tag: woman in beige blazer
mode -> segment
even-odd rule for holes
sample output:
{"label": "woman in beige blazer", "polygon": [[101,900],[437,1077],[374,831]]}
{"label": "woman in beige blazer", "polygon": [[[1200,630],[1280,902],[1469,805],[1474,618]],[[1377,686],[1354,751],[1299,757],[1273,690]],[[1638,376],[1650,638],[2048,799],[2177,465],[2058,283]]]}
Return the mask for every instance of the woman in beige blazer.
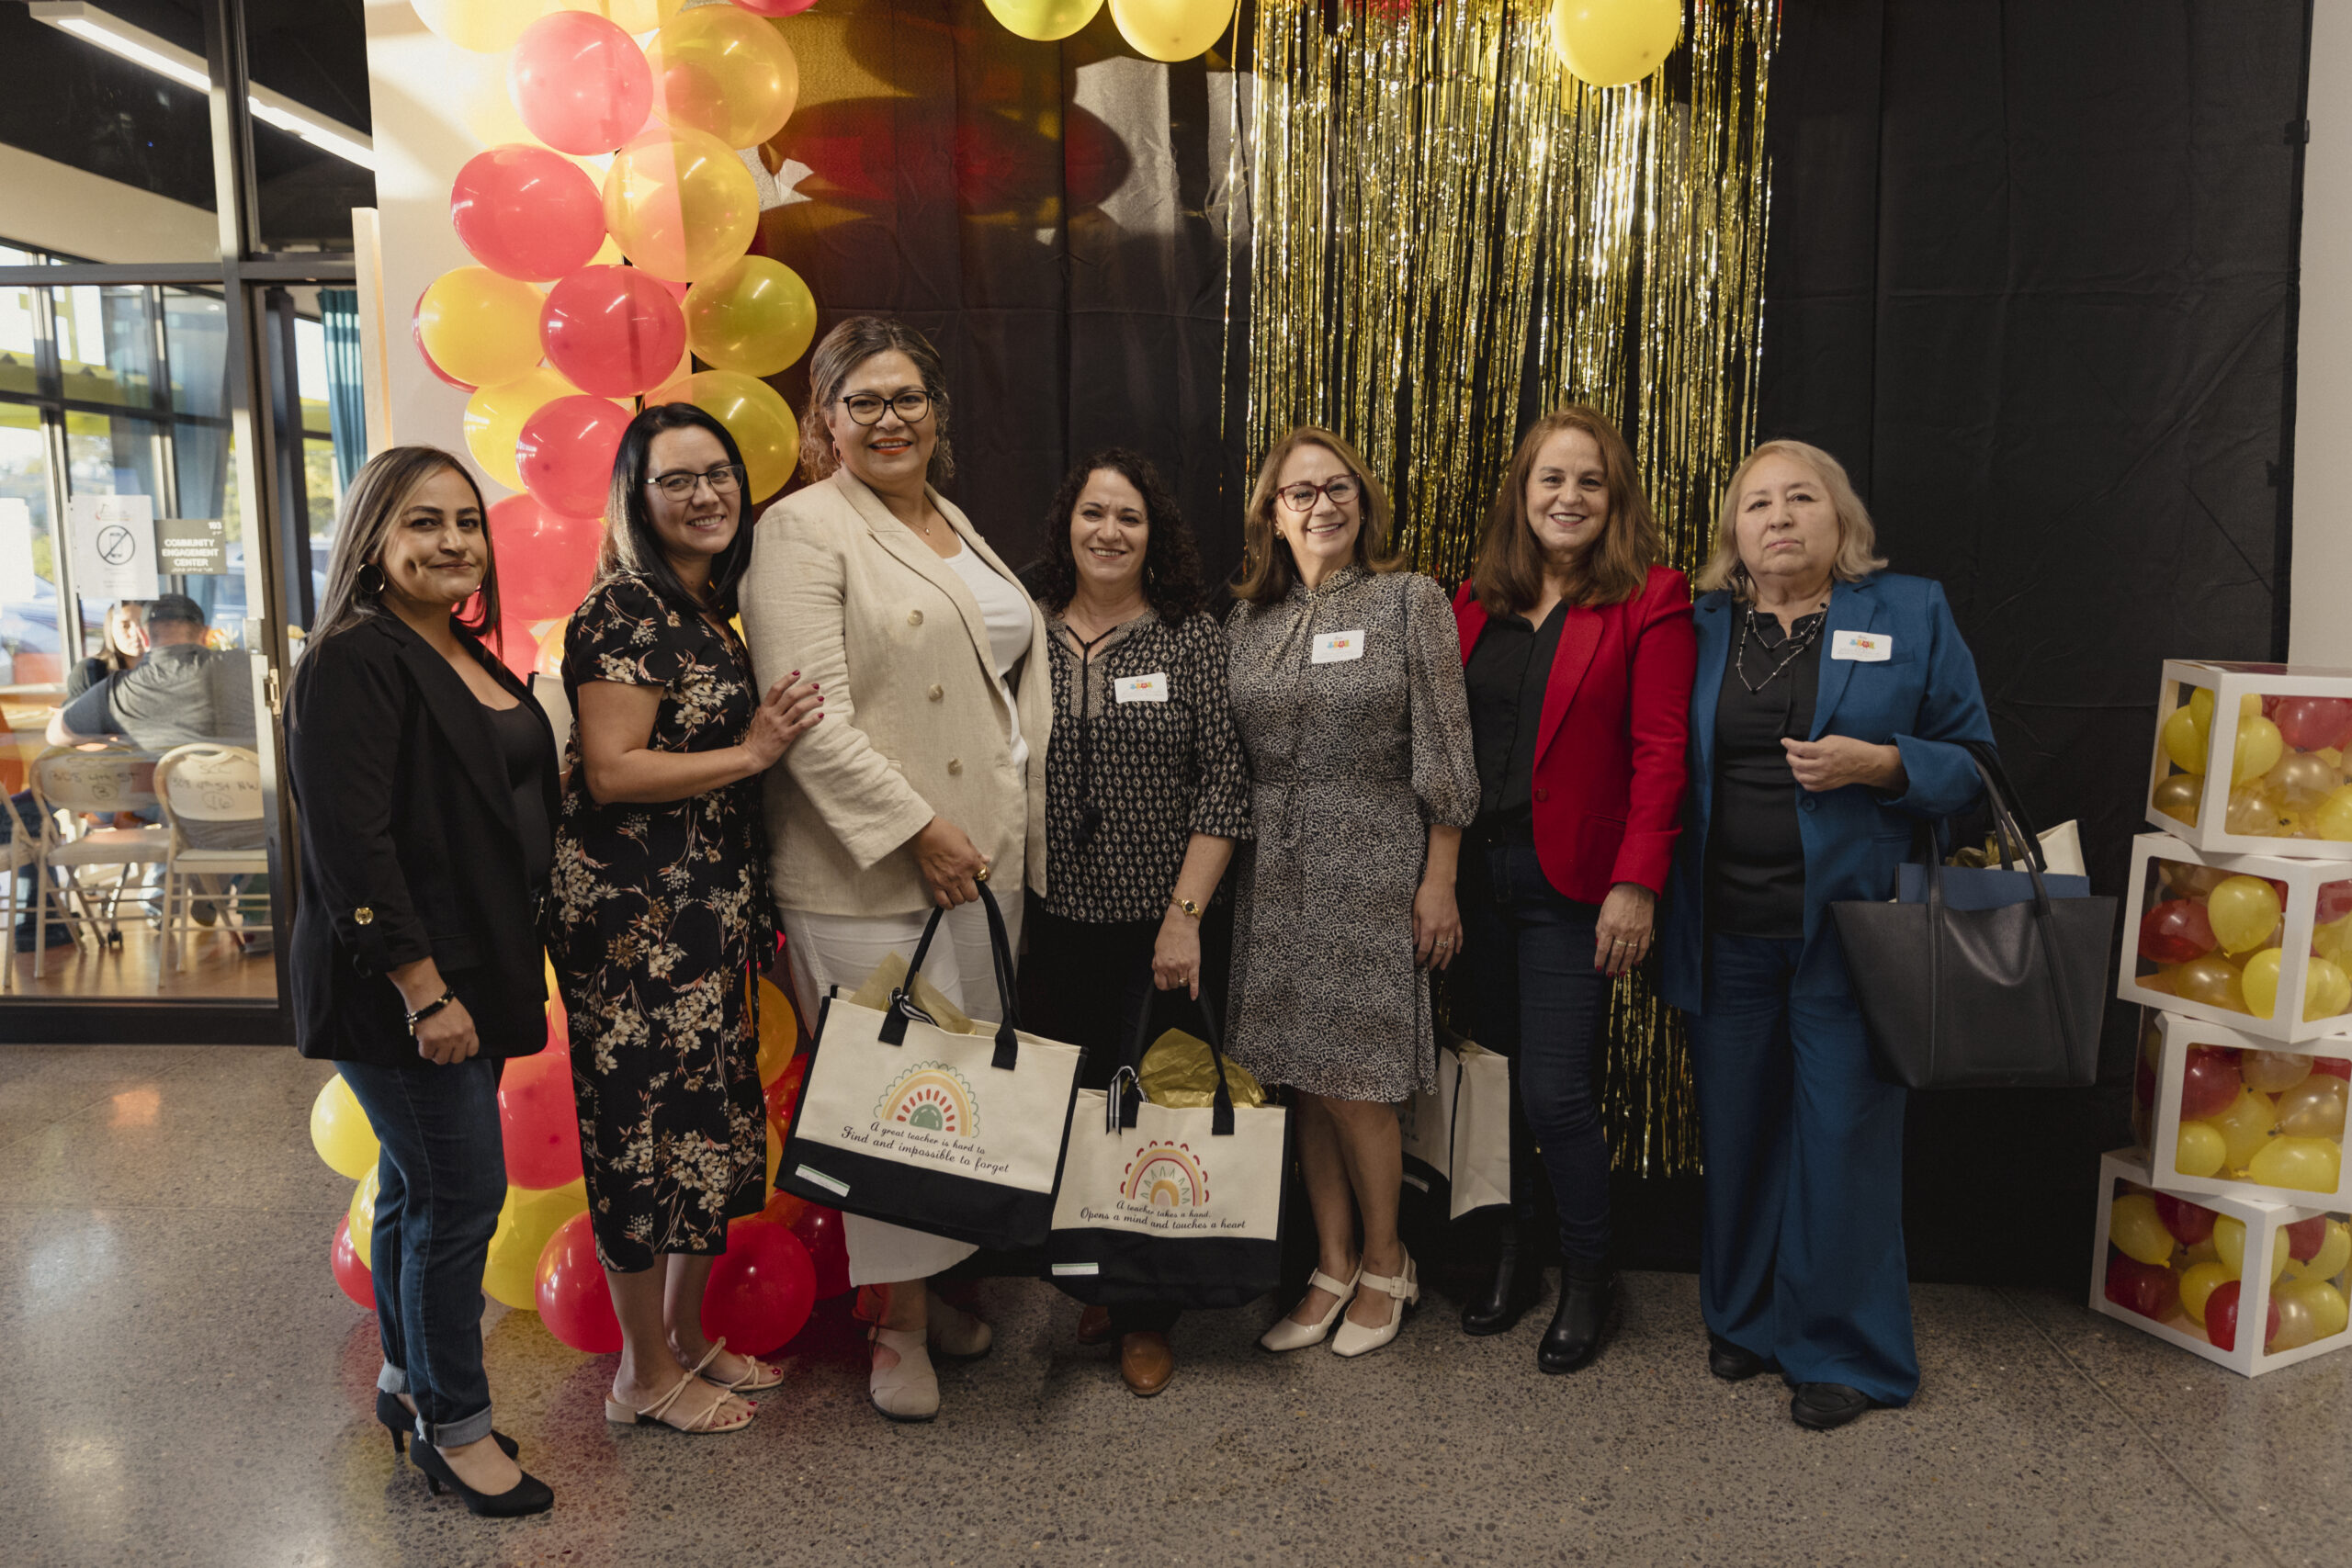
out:
{"label": "woman in beige blazer", "polygon": [[[951,472],[947,396],[936,353],[920,333],[898,321],[865,316],[839,322],[811,357],[811,403],[803,422],[803,468],[823,480],[786,498],[762,516],[741,595],[742,622],[759,678],[797,670],[822,694],[829,716],[765,781],[772,880],[806,1017],[831,986],[854,990],[890,952],[910,957],[933,908],[950,909],[923,975],[974,1017],[999,1017],[987,928],[974,880],[984,869],[1018,948],[1023,887],[1045,888],[1045,770],[1051,703],[1044,620],[1016,580],[962,513],[931,485]],[[986,1352],[989,1328],[932,1294],[928,1278],[976,1250],[965,1243],[852,1216],[845,1221],[852,1282],[881,1287],[869,1391],[878,1411],[895,1420],[931,1420],[939,1402],[930,1348],[958,1359]]]}

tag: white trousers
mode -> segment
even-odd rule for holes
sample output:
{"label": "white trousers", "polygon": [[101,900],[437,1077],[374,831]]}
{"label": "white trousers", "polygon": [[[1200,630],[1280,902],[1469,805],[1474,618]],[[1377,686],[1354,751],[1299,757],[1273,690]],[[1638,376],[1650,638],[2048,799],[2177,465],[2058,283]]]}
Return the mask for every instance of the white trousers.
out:
{"label": "white trousers", "polygon": [[[837,987],[843,996],[854,991],[892,952],[910,962],[929,918],[928,911],[880,917],[835,916],[787,909],[783,912],[792,976],[803,1018],[815,1022],[820,999]],[[873,1219],[843,1215],[843,1229],[853,1286],[926,1279],[973,1255],[976,1246]],[[922,975],[966,1015],[993,1021],[1000,1016],[985,909],[976,901],[950,910],[924,964]],[[1023,905],[1022,887],[994,888],[1014,953],[1019,951]]]}

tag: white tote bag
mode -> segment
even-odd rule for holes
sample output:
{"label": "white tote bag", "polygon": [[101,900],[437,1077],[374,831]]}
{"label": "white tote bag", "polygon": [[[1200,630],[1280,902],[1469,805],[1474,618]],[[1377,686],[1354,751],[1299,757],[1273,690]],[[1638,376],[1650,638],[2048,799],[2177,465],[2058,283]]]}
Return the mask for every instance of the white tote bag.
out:
{"label": "white tote bag", "polygon": [[1442,1183],[1449,1196],[1449,1218],[1457,1219],[1472,1211],[1510,1203],[1510,1059],[1467,1042],[1444,1039],[1437,1049],[1436,1087],[1432,1091],[1419,1092],[1399,1106],[1405,1160],[1405,1180],[1427,1192]]}
{"label": "white tote bag", "polygon": [[933,911],[905,981],[880,1011],[836,996],[823,1002],[816,1031],[816,1048],[777,1171],[777,1187],[825,1207],[985,1247],[1012,1248],[1038,1246],[1046,1240],[1083,1052],[1017,1031],[1010,947],[1000,910],[984,883],[979,890],[988,915],[1003,1019],[991,1032],[955,1033],[940,1028],[910,997],[944,911]]}

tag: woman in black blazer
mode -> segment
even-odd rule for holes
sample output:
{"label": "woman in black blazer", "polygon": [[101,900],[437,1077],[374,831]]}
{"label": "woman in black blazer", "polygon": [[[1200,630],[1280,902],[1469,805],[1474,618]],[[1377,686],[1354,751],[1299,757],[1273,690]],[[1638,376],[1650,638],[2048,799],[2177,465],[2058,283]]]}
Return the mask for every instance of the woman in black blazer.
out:
{"label": "woman in black blazer", "polygon": [[[552,1506],[552,1492],[516,1465],[512,1443],[493,1432],[480,1329],[481,1272],[506,1186],[497,1100],[500,1063],[545,1047],[545,996],[538,912],[549,868],[558,797],[552,732],[537,703],[482,645],[500,625],[496,574],[482,499],[469,475],[446,452],[409,446],[373,457],[348,491],[318,624],[297,667],[288,707],[288,741],[303,852],[290,966],[300,1053],[336,1062],[382,1142],[371,1260],[384,1356],[377,1413],[395,1436],[414,1430],[413,1458],[437,1493],[446,1483],[479,1515],[534,1514]],[[456,611],[480,590],[479,611],[461,621]]]}

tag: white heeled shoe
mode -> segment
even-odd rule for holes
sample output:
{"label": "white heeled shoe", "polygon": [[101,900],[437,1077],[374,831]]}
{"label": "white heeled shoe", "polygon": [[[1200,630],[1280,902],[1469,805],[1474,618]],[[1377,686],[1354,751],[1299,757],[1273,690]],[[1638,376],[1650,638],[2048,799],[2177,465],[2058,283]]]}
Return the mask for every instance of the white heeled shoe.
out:
{"label": "white heeled shoe", "polygon": [[1363,1274],[1360,1263],[1355,1274],[1343,1282],[1316,1269],[1310,1275],[1309,1289],[1321,1289],[1335,1295],[1334,1303],[1317,1323],[1301,1323],[1286,1315],[1269,1329],[1258,1341],[1261,1348],[1279,1353],[1307,1348],[1322,1341],[1354,1295]]}
{"label": "white heeled shoe", "polygon": [[896,1352],[898,1364],[888,1369],[870,1368],[869,1398],[876,1411],[896,1423],[929,1422],[936,1416],[941,1400],[936,1374],[928,1354],[925,1334],[920,1331],[900,1331],[876,1325],[871,1332],[872,1344]]}
{"label": "white heeled shoe", "polygon": [[1348,1319],[1341,1320],[1331,1340],[1332,1353],[1346,1358],[1357,1358],[1387,1345],[1396,1337],[1408,1307],[1419,1301],[1419,1293],[1417,1267],[1408,1253],[1404,1267],[1396,1277],[1383,1277],[1359,1271],[1359,1287],[1389,1296],[1392,1307],[1386,1323],[1371,1328]]}

